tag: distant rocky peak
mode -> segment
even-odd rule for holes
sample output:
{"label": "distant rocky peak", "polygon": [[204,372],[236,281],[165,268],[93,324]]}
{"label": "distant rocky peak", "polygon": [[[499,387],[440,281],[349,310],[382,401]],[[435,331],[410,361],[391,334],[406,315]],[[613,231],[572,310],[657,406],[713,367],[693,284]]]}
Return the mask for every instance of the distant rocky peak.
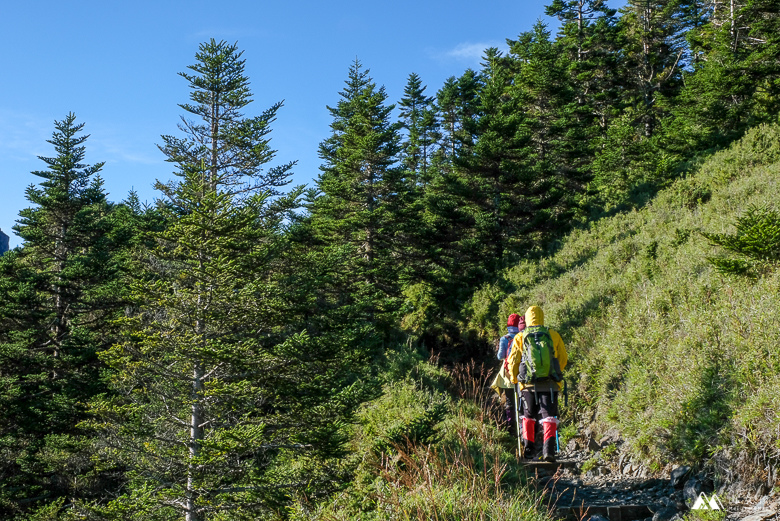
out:
{"label": "distant rocky peak", "polygon": [[9,245],[10,237],[6,234],[0,228],[0,255],[4,254],[5,252],[9,250]]}

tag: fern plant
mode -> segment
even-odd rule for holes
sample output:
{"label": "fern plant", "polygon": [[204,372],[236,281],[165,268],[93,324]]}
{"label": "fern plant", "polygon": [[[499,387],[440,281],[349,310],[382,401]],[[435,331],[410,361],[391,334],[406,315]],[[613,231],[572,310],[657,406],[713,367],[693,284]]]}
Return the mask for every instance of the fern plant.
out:
{"label": "fern plant", "polygon": [[757,277],[774,269],[780,261],[780,212],[766,206],[751,206],[735,222],[736,234],[718,234],[702,233],[711,243],[737,255],[736,257],[708,257],[708,261],[715,266],[718,272]]}

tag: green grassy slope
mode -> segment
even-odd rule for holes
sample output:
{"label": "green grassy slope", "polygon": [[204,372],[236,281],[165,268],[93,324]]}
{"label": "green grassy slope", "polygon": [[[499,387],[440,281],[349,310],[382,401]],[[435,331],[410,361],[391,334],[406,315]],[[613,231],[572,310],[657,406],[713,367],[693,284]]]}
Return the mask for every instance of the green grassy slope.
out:
{"label": "green grassy slope", "polygon": [[696,173],[671,185],[643,209],[604,219],[569,236],[555,255],[538,262],[525,262],[506,271],[503,284],[482,288],[472,302],[472,326],[494,338],[508,313],[524,311],[531,303],[543,306],[547,324],[559,329],[570,350],[569,382],[576,391],[577,402],[569,411],[569,420],[593,422],[598,429],[618,427],[634,451],[655,463],[656,469],[671,463],[713,464],[728,473],[740,474],[750,466],[750,477],[770,483],[776,480],[771,468],[780,465],[780,272],[776,272],[756,281],[718,274],[706,257],[721,254],[698,232],[733,233],[733,222],[751,205],[767,205],[780,210],[780,126],[763,126],[752,131],[732,147],[709,158]]}

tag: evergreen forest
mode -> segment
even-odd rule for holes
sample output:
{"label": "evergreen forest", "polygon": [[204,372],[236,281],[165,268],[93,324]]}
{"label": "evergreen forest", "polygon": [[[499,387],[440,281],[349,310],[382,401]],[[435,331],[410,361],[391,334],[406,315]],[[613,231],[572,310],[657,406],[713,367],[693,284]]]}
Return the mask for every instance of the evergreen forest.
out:
{"label": "evergreen forest", "polygon": [[507,40],[508,52],[486,48],[480,68],[429,87],[420,73],[409,73],[402,99],[392,100],[360,59],[345,65],[344,89],[332,95],[330,132],[319,142],[320,171],[310,186],[290,186],[294,163],[279,163],[270,141],[281,101],[258,108],[238,43],[206,40],[182,69],[181,119],[174,135],[162,135],[158,147],[174,174],[156,183],[156,200],[143,204],[135,193],[111,202],[103,186],[104,163],[87,164],[88,125],[71,112],[54,122],[49,148],[13,229],[23,243],[0,257],[0,520],[404,520],[551,519],[517,463],[516,439],[501,429],[498,403],[487,386],[498,366],[494,345],[509,315],[538,304],[569,348],[569,403],[561,412],[565,437],[578,428],[620,432],[630,453],[659,475],[682,463],[709,473],[721,483],[742,482],[778,491],[780,463],[780,165],[780,4],[774,0],[633,0],[617,11],[601,0],[552,0],[546,15],[560,22],[554,35],[545,22]]}

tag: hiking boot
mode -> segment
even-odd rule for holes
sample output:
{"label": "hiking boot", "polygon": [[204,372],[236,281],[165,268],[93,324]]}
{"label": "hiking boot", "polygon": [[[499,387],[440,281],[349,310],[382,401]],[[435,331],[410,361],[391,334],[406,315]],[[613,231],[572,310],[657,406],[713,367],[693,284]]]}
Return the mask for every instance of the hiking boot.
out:
{"label": "hiking boot", "polygon": [[525,446],[523,450],[523,458],[526,459],[533,459],[534,455],[534,449],[532,444],[529,446]]}
{"label": "hiking boot", "polygon": [[551,462],[556,462],[556,438],[549,438],[543,442],[542,456],[541,459],[542,461]]}
{"label": "hiking boot", "polygon": [[550,462],[554,462],[556,461],[555,457],[557,449],[557,425],[558,421],[557,419],[548,417],[543,419],[541,422],[544,428],[543,443],[543,451],[542,461]]}
{"label": "hiking boot", "polygon": [[515,421],[514,414],[514,407],[507,407],[505,410],[505,416],[506,420],[504,424],[506,431],[513,435],[516,431]]}

